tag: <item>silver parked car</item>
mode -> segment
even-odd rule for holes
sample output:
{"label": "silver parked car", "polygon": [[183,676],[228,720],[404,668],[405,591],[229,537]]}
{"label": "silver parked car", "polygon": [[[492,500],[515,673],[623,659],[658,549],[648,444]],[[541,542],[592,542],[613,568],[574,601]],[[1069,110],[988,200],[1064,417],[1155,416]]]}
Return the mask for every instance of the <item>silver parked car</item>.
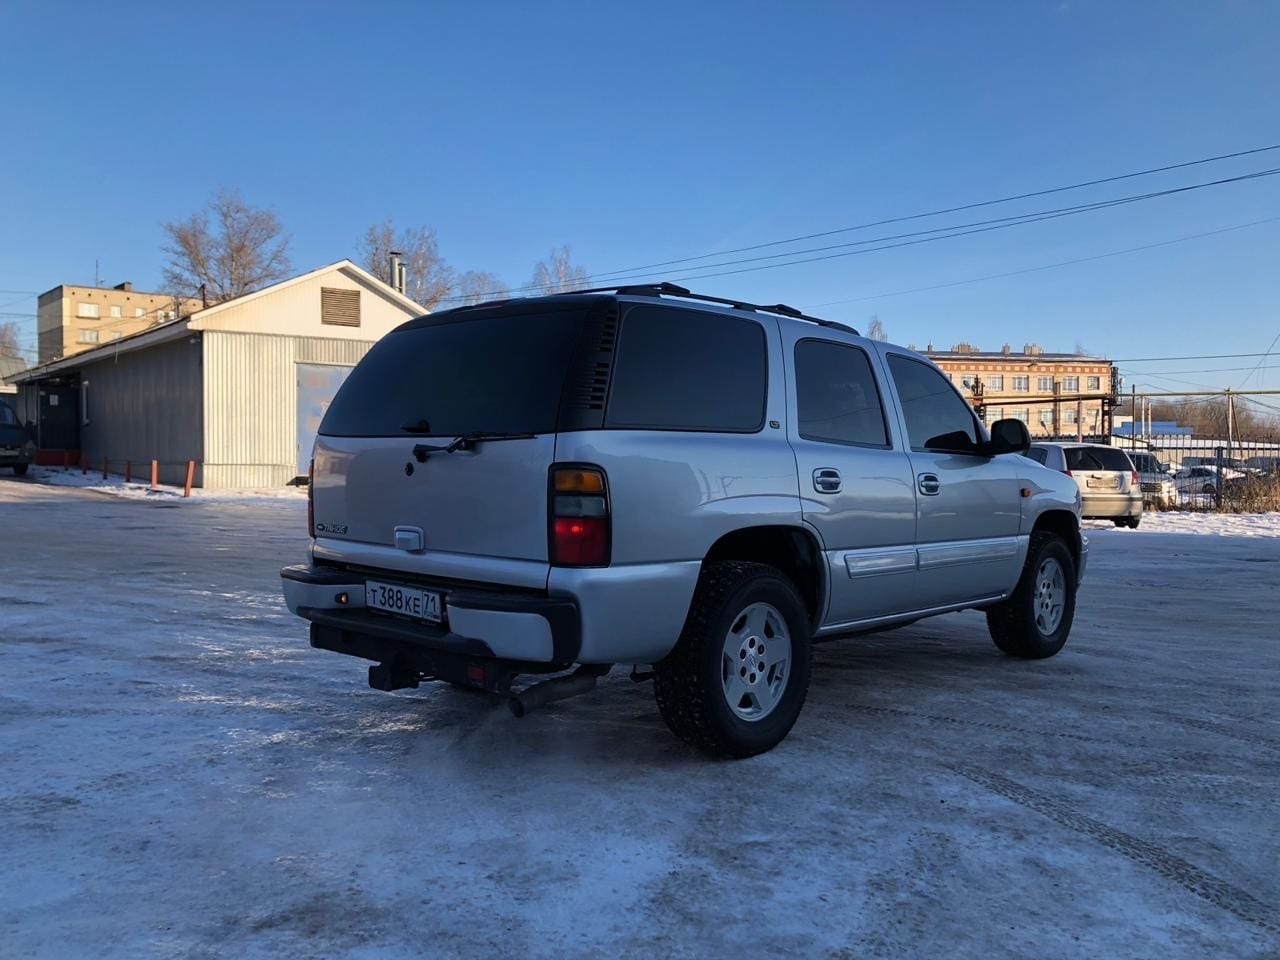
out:
{"label": "silver parked car", "polygon": [[1177,502],[1177,491],[1171,475],[1177,471],[1173,467],[1160,461],[1155,453],[1147,451],[1125,450],[1138,475],[1145,502],[1154,501],[1163,505],[1171,505]]}
{"label": "silver parked car", "polygon": [[1143,495],[1139,475],[1127,453],[1123,449],[1097,444],[1065,443],[1037,443],[1032,445],[1028,455],[1049,468],[1072,477],[1078,486],[1082,500],[1082,518],[1112,519],[1116,526],[1125,526],[1136,529],[1139,525],[1143,509]]}
{"label": "silver parked car", "polygon": [[[312,646],[371,660],[370,685],[388,691],[438,679],[507,697],[516,714],[589,689],[613,665],[632,665],[634,679],[654,679],[658,710],[675,735],[715,755],[743,757],[774,747],[794,725],[807,693],[811,644],[967,608],[984,609],[995,645],[1017,658],[1052,657],[1067,640],[1088,548],[1079,528],[1080,495],[1070,479],[1024,458],[1030,440],[1021,421],[1000,421],[988,433],[939,368],[917,354],[781,305],[766,307],[698,295],[666,283],[499,302],[437,313],[405,323],[375,345],[336,393],[314,447],[310,561],[281,571],[288,606],[309,622]],[[518,677],[560,675],[518,690]]]}

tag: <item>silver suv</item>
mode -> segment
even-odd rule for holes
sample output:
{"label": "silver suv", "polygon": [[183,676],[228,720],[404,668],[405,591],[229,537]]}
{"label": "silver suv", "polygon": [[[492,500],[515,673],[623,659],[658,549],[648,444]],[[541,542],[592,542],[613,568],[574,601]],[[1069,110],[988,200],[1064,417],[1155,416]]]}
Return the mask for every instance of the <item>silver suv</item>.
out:
{"label": "silver suv", "polygon": [[[995,645],[1018,658],[1052,657],[1066,642],[1088,547],[1079,530],[1080,497],[1073,481],[1024,457],[1030,440],[1021,421],[999,421],[989,434],[944,374],[917,354],[781,305],[767,307],[697,295],[669,283],[498,302],[437,313],[408,322],[377,343],[341,386],[320,428],[313,459],[310,562],[281,571],[288,606],[310,622],[311,646],[372,660],[370,685],[388,691],[435,679],[504,695],[516,713],[590,689],[613,664],[633,665],[632,678],[654,680],[659,711],[675,735],[717,756],[745,757],[767,750],[785,738],[801,710],[809,682],[812,644],[967,608],[984,609]],[[516,691],[518,676],[562,674]]]}

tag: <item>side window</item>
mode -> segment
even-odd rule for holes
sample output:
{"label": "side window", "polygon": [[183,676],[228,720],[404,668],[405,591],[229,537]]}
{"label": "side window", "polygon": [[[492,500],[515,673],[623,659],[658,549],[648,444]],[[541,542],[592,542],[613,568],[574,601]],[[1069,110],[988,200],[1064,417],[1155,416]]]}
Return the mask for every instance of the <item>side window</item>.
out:
{"label": "side window", "polygon": [[1027,456],[1043,465],[1047,465],[1047,451],[1041,448],[1032,447],[1028,452]]}
{"label": "side window", "polygon": [[889,354],[888,361],[902,407],[912,448],[974,454],[977,450],[979,437],[975,418],[970,408],[938,371],[928,364],[895,354]]}
{"label": "side window", "polygon": [[767,378],[765,331],[758,322],[720,313],[643,305],[631,308],[624,317],[604,427],[720,432],[755,432],[763,427]]}
{"label": "side window", "polygon": [[862,349],[853,346],[806,338],[795,345],[795,372],[799,434],[806,439],[852,445],[887,447],[888,441],[882,405],[868,356]]}

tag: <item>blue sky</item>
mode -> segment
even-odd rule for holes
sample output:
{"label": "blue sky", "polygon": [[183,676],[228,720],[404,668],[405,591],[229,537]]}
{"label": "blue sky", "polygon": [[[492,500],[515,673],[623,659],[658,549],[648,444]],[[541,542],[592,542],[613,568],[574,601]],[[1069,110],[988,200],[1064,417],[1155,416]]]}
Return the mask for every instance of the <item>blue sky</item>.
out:
{"label": "blue sky", "polygon": [[[161,274],[161,222],[191,213],[219,186],[237,186],[252,204],[273,207],[288,229],[299,271],[352,254],[366,225],[385,218],[436,229],[443,253],[457,269],[486,269],[519,286],[552,245],[567,244],[591,273],[689,256],[1280,142],[1280,5],[1269,3],[664,3],[62,4],[7,1],[0,14],[0,317],[33,325],[34,291],[93,279],[95,257],[104,281],[155,287]],[[1119,358],[1264,352],[1280,332],[1280,221],[1091,263],[917,293],[823,306],[823,314],[862,326],[876,313],[896,342],[1085,348]],[[1007,272],[1280,216],[1280,176],[964,238],[702,281],[697,289],[760,301],[814,305]],[[1280,387],[1280,359],[1249,375],[1256,359],[1122,364],[1130,382],[1172,389],[1196,385]],[[979,212],[972,219],[1092,201],[1280,166],[1280,151]],[[872,230],[824,242],[875,237]]]}

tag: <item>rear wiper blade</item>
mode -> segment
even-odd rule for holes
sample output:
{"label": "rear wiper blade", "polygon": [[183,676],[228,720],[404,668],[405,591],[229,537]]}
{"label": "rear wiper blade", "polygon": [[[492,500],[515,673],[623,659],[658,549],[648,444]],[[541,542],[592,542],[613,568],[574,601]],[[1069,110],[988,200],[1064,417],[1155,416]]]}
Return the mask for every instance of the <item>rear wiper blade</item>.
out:
{"label": "rear wiper blade", "polygon": [[418,418],[403,423],[400,428],[403,432],[424,434],[432,432],[429,422],[424,418]]}
{"label": "rear wiper blade", "polygon": [[475,431],[459,435],[447,445],[438,445],[416,444],[413,449],[414,456],[420,462],[425,462],[429,454],[437,452],[452,453],[458,450],[470,451],[474,449],[476,444],[480,442],[526,439],[533,439],[537,435],[532,433],[513,433],[482,431]]}

